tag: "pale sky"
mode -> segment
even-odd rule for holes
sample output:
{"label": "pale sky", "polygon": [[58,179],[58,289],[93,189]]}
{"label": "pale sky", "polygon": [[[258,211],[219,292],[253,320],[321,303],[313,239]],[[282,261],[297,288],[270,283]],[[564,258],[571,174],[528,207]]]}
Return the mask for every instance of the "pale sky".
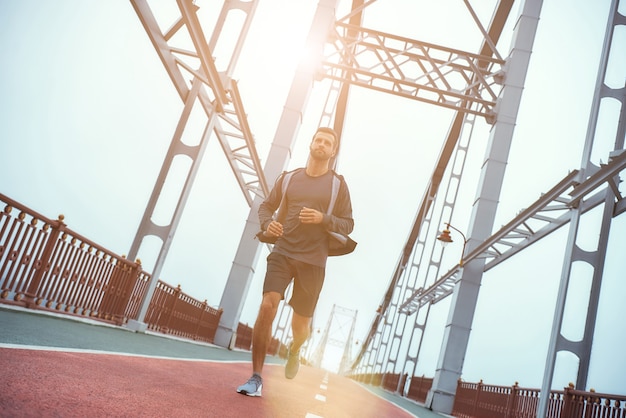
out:
{"label": "pale sky", "polygon": [[[0,0],[0,51],[4,57],[0,80],[0,192],[51,218],[63,213],[68,227],[119,254],[128,253],[183,106],[129,1],[61,0]],[[363,339],[387,287],[452,118],[452,111],[374,92],[352,89],[338,169],[347,179],[352,194],[355,222],[354,238],[360,243],[355,254],[329,261],[326,283],[315,319],[315,328],[324,329],[333,304],[358,311],[355,338]],[[610,1],[545,0],[495,224],[498,229],[579,165]],[[485,274],[462,376],[463,380],[540,388],[567,232],[567,226]],[[160,279],[213,306],[218,306],[249,210],[215,138],[211,140]],[[263,0],[259,4],[254,23],[235,73],[261,159],[265,162],[295,69],[298,48],[303,45],[317,1]],[[623,216],[613,220],[588,384],[599,392],[626,393],[624,278],[626,221]],[[425,1],[378,0],[376,13],[365,14],[365,25],[404,36],[476,52],[480,41],[461,0]],[[466,230],[488,132],[485,124],[476,133],[454,221],[457,227]],[[450,298],[432,307],[417,374],[433,377]],[[316,83],[290,167],[304,165],[309,138],[319,121],[325,83]],[[264,249],[240,321],[251,324],[256,316],[264,271]],[[563,387],[576,378],[569,366],[556,372],[554,387]],[[446,249],[444,272],[456,264],[461,248]],[[498,50],[507,55],[513,28],[510,18]],[[616,61],[617,82],[623,82],[626,64]],[[486,25],[493,7],[491,0],[481,13]],[[606,145],[596,158],[607,161]],[[428,10],[435,2],[447,12]],[[585,234],[598,234],[591,228]]]}

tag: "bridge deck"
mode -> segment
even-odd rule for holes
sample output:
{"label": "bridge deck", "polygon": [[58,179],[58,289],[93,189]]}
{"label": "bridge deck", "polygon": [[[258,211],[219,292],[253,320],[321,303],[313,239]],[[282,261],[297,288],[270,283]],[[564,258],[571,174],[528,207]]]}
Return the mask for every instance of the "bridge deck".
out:
{"label": "bridge deck", "polygon": [[249,398],[236,393],[235,388],[250,376],[250,353],[149,333],[137,333],[86,319],[79,320],[61,315],[34,312],[0,305],[0,379],[2,386],[0,401],[4,416],[65,416],[228,417],[411,417],[431,418],[440,416],[411,401],[376,388],[364,386],[344,377],[319,369],[304,366],[294,380],[284,379],[281,359],[269,356],[264,376],[263,398]]}

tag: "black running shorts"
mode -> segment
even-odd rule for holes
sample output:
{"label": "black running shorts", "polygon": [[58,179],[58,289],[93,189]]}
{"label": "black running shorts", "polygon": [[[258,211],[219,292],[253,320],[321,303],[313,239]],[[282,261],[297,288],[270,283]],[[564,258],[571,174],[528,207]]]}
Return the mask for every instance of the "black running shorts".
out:
{"label": "black running shorts", "polygon": [[297,314],[306,317],[312,317],[323,285],[325,274],[325,268],[299,261],[278,253],[272,252],[267,258],[267,267],[263,289],[264,294],[271,291],[281,294],[283,299],[285,298],[285,292],[292,279],[294,283],[292,295],[289,303]]}

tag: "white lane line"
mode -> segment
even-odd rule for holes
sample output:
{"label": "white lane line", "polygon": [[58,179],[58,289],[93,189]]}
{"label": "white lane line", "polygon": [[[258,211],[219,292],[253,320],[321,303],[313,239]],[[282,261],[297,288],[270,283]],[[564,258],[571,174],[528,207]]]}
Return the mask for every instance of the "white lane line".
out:
{"label": "white lane line", "polygon": [[249,361],[241,360],[218,360],[195,358],[188,358],[165,356],[152,355],[131,353],[110,351],[89,349],[71,348],[66,347],[44,346],[28,345],[5,343],[0,343],[0,348],[25,350],[38,351],[43,351],[62,352],[84,354],[109,355],[127,357],[143,358],[152,359],[172,360],[194,362],[223,363],[249,363]]}
{"label": "white lane line", "polygon": [[[320,388],[323,392],[327,390],[328,378],[328,374],[325,374],[327,375],[323,378],[323,382],[320,386]],[[326,403],[326,396],[319,393],[315,395],[315,400]],[[307,412],[307,413],[304,418],[324,418],[324,417],[313,414],[314,413]]]}

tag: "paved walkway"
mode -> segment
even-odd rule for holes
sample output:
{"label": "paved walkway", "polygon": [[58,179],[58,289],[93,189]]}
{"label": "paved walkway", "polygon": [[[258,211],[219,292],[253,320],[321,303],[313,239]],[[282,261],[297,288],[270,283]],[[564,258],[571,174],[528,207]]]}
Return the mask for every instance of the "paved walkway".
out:
{"label": "paved walkway", "polygon": [[78,319],[56,314],[41,313],[0,304],[0,416],[5,417],[68,417],[79,416],[102,417],[282,417],[288,418],[387,417],[408,417],[431,418],[442,417],[413,402],[378,388],[359,384],[347,378],[315,368],[303,367],[295,380],[286,380],[283,375],[282,359],[268,356],[264,379],[263,398],[249,398],[236,393],[235,388],[250,376],[250,353],[151,333],[138,333],[87,319]]}

